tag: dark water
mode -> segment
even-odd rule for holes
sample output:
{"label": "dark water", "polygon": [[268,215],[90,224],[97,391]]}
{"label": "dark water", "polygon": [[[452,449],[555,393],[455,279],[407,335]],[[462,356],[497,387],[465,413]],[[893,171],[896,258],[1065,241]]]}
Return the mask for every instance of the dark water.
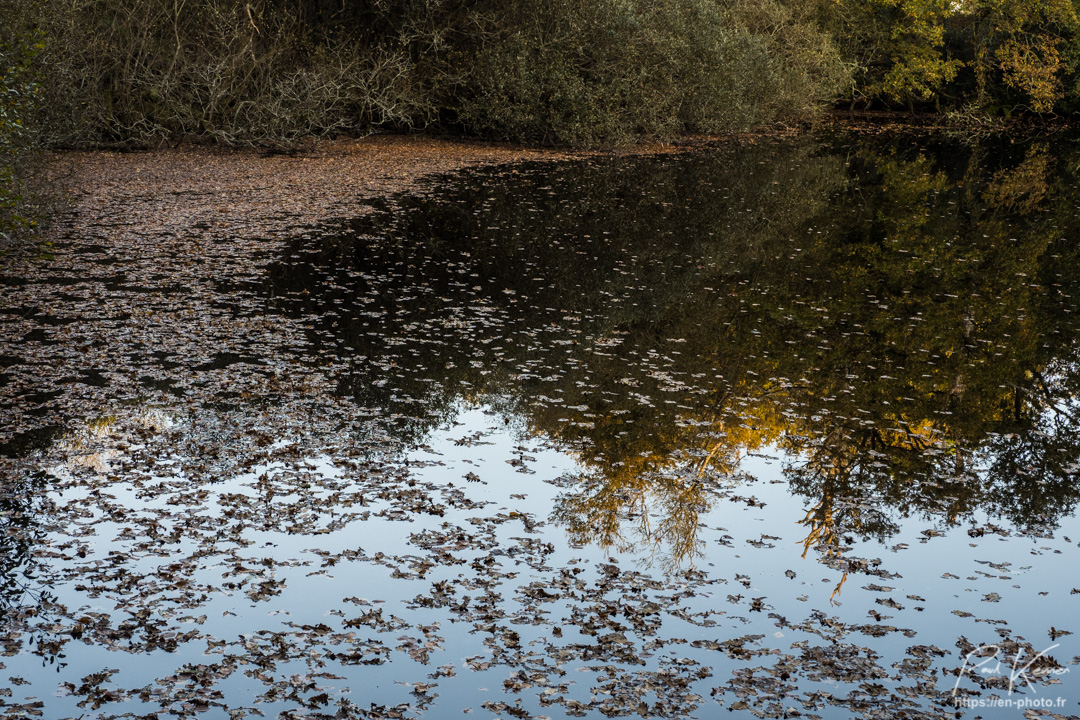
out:
{"label": "dark water", "polygon": [[1073,137],[966,140],[922,136],[769,142],[660,158],[618,158],[473,171],[436,180],[421,194],[382,201],[367,216],[261,243],[192,229],[200,243],[221,243],[194,267],[158,238],[117,242],[114,228],[72,226],[51,260],[13,262],[2,278],[0,385],[4,406],[0,572],[2,717],[458,717],[660,716],[867,717],[1021,716],[1025,710],[1077,715],[1080,447],[1077,389],[1080,146]]}

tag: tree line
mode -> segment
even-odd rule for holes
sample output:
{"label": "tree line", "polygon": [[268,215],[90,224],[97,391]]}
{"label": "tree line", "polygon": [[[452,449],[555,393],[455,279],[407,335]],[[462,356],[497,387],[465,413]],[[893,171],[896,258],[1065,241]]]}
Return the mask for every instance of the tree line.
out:
{"label": "tree line", "polygon": [[[232,143],[280,142],[300,137],[429,127],[535,143],[587,145],[746,129],[766,123],[801,123],[834,103],[989,114],[1069,112],[1077,107],[1079,50],[1074,0],[503,0],[52,0],[0,0],[1,50],[5,96],[25,78],[26,51],[35,47],[36,94],[19,93],[43,143],[60,146],[200,138]],[[9,137],[11,111],[5,111],[4,134]]]}

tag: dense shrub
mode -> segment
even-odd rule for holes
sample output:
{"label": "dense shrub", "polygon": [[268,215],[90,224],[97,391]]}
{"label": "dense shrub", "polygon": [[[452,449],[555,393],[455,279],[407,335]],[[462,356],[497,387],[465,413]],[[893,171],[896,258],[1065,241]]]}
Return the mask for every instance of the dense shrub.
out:
{"label": "dense shrub", "polygon": [[592,143],[637,136],[662,137],[688,132],[723,132],[779,120],[800,120],[811,116],[837,89],[844,76],[843,66],[823,36],[797,22],[786,8],[776,2],[720,2],[703,0],[504,0],[477,18],[487,42],[465,55],[472,70],[456,89],[456,104],[467,126],[518,139],[571,143]]}
{"label": "dense shrub", "polygon": [[43,61],[49,77],[43,103],[49,123],[48,138],[52,144],[75,144],[105,141],[151,141],[159,139],[212,138],[232,143],[278,141],[300,136],[364,131],[374,126],[409,122],[415,113],[408,62],[401,53],[382,47],[359,47],[344,35],[329,33],[318,39],[293,7],[267,2],[239,2],[235,0],[193,0],[181,3],[165,0],[65,0],[53,3],[36,19],[50,40]]}
{"label": "dense shrub", "polygon": [[25,185],[25,174],[28,158],[34,151],[36,139],[30,127],[39,89],[33,58],[44,46],[34,33],[19,25],[16,19],[0,14],[0,241],[6,241],[13,235],[34,227],[34,216],[24,199]]}
{"label": "dense shrub", "polygon": [[527,141],[562,143],[604,143],[667,136],[688,131],[726,131],[772,121],[798,121],[814,113],[844,77],[844,68],[826,38],[776,0],[374,0],[360,4],[315,0],[123,0],[0,0],[0,4],[42,30],[50,40],[41,61],[48,74],[43,102],[50,144],[71,144],[211,137],[226,142],[277,142],[302,136],[435,126],[469,130]]}
{"label": "dense shrub", "polygon": [[668,137],[688,132],[725,132],[762,124],[803,121],[837,98],[902,107],[949,105],[981,112],[1057,112],[1080,108],[1080,21],[1071,0],[535,0],[0,0],[7,68],[19,67],[13,28],[43,35],[48,43],[35,62],[43,73],[39,136],[51,146],[123,142],[147,143],[194,138],[236,143],[278,143],[305,136],[435,127],[524,141],[564,144],[599,144]]}

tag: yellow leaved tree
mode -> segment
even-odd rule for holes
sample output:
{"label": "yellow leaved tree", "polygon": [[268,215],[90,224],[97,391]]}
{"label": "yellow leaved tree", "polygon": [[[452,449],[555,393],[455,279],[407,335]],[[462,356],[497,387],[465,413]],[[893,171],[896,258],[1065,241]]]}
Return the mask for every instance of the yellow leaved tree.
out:
{"label": "yellow leaved tree", "polygon": [[1052,111],[1057,102],[1064,97],[1063,75],[1069,70],[1063,51],[1063,41],[1080,28],[1075,8],[1071,0],[960,0],[955,5],[962,37],[970,38],[974,58],[972,62],[976,85],[976,102],[981,109],[992,104],[994,85],[1000,83],[1021,95],[1032,110],[1042,113]]}
{"label": "yellow leaved tree", "polygon": [[846,58],[855,63],[856,84],[852,100],[862,99],[868,101],[877,99],[908,104],[936,100],[941,89],[955,78],[963,63],[949,56],[946,44],[946,28],[954,6],[947,0],[825,0],[821,17]]}

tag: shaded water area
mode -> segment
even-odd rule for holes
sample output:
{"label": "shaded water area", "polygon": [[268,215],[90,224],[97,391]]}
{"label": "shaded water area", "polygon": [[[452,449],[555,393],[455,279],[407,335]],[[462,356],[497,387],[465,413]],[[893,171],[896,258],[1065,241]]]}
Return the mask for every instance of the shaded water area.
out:
{"label": "shaded water area", "polygon": [[1080,601],[1078,292],[1080,143],[1063,135],[1023,141],[896,136],[769,141],[679,155],[511,165],[435,178],[420,191],[375,202],[369,214],[272,238],[225,236],[202,224],[183,237],[155,236],[104,218],[90,226],[73,217],[49,258],[7,259],[0,289],[0,396],[3,402],[0,586],[0,718],[273,717],[717,717],[926,717],[1076,716],[1080,709]]}

